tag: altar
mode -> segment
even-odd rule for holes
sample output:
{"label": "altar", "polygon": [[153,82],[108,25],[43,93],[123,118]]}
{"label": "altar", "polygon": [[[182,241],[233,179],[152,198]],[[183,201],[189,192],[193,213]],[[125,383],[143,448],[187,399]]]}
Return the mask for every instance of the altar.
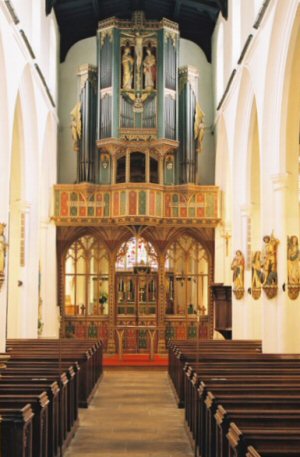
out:
{"label": "altar", "polygon": [[135,331],[143,330],[146,331],[148,338],[150,351],[149,358],[152,362],[154,360],[155,346],[154,347],[155,339],[155,335],[157,331],[157,327],[153,326],[133,325],[130,325],[126,326],[117,326],[115,330],[116,330],[117,337],[118,341],[118,350],[119,360],[122,360],[123,356],[123,351],[124,339],[125,333],[127,329]]}

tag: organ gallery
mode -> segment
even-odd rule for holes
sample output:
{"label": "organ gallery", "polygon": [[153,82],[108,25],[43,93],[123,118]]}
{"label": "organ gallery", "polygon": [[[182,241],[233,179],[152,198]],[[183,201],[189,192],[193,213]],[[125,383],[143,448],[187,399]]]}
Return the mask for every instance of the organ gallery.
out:
{"label": "organ gallery", "polygon": [[82,63],[78,72],[78,99],[71,113],[71,130],[77,163],[77,179],[75,184],[60,184],[55,187],[55,222],[58,228],[59,298],[63,319],[62,328],[63,335],[76,338],[101,337],[108,351],[116,351],[117,328],[125,325],[124,350],[133,352],[149,350],[148,326],[156,328],[155,351],[164,351],[166,339],[170,337],[196,339],[197,315],[200,320],[201,337],[206,338],[212,335],[212,298],[209,286],[212,282],[214,228],[220,219],[220,193],[218,187],[211,185],[202,185],[199,176],[199,157],[205,132],[204,113],[199,104],[198,83],[199,71],[191,66],[179,67],[179,25],[167,19],[147,21],[142,11],[134,11],[131,21],[112,18],[99,22],[97,33],[97,67]]}

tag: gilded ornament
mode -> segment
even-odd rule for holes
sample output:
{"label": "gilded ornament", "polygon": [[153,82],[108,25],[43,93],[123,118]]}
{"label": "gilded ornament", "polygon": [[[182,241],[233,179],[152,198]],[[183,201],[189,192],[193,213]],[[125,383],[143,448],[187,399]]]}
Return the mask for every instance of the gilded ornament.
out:
{"label": "gilded ornament", "polygon": [[199,153],[203,152],[202,151],[202,144],[205,132],[205,126],[203,121],[205,116],[198,102],[196,104],[196,108],[194,126],[194,138],[196,141],[196,151]]}
{"label": "gilded ornament", "polygon": [[267,235],[262,238],[265,244],[262,253],[262,269],[263,281],[262,286],[268,298],[272,298],[276,296],[278,287],[277,264],[277,251],[279,240],[275,238],[272,232],[271,236]]}
{"label": "gilded ornament", "polygon": [[71,127],[73,143],[73,147],[75,152],[78,152],[79,150],[80,141],[82,132],[81,111],[81,102],[78,102],[74,107],[71,112]]}
{"label": "gilded ornament", "polygon": [[113,36],[113,29],[111,28],[104,30],[101,32],[100,39],[100,44],[102,48],[104,44],[104,42],[106,37],[108,37],[110,42],[112,42]]}
{"label": "gilded ornament", "polygon": [[261,261],[261,252],[259,251],[255,251],[252,257],[251,265],[252,273],[252,283],[251,292],[252,296],[256,301],[261,295],[261,290],[263,279],[263,275],[261,270],[262,266]]}
{"label": "gilded ornament", "polygon": [[291,300],[296,300],[298,298],[300,291],[300,287],[295,285],[288,285],[288,295]]}
{"label": "gilded ornament", "polygon": [[174,47],[176,47],[177,35],[177,33],[172,31],[166,31],[165,34],[165,41],[166,43],[169,39],[171,41]]}
{"label": "gilded ornament", "polygon": [[0,291],[1,289],[5,279],[5,259],[8,245],[6,242],[6,238],[4,232],[6,225],[5,223],[0,223]]}
{"label": "gilded ornament", "polygon": [[298,237],[294,235],[287,238],[287,256],[288,278],[288,295],[290,299],[294,300],[298,297],[300,290],[300,267],[299,263],[300,259],[300,254]]}

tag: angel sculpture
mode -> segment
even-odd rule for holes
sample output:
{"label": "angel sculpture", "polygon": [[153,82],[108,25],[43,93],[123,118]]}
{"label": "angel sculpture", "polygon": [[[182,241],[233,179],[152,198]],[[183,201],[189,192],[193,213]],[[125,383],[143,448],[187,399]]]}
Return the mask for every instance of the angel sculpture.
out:
{"label": "angel sculpture", "polygon": [[82,123],[81,120],[81,102],[77,102],[70,114],[71,116],[71,125],[72,137],[74,146],[74,150],[77,152],[79,149],[79,142],[81,138]]}
{"label": "angel sculpture", "polygon": [[201,109],[199,104],[197,101],[196,105],[196,109],[194,125],[194,138],[197,142],[197,145],[196,150],[198,153],[202,152],[202,144],[204,136],[205,130],[205,126],[203,121],[205,115]]}

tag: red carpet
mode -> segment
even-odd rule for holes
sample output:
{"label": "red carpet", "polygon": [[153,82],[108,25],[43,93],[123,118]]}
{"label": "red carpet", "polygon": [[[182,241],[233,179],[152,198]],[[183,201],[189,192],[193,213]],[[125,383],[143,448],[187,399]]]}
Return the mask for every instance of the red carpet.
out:
{"label": "red carpet", "polygon": [[105,354],[103,358],[103,363],[104,367],[168,367],[168,356],[158,355],[156,353],[153,361],[149,361],[149,354],[123,354],[122,360],[120,362],[118,354],[110,355]]}

